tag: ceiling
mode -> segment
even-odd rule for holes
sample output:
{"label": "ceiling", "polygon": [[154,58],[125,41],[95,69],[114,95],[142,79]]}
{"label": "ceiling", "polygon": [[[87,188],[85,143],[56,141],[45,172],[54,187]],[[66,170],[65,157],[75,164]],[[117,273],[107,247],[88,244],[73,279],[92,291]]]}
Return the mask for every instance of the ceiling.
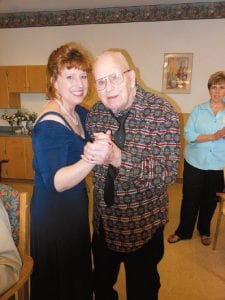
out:
{"label": "ceiling", "polygon": [[205,1],[199,0],[62,0],[17,0],[0,0],[0,13],[11,13],[24,12],[33,11],[31,12],[40,11],[54,11],[63,10],[95,8],[119,7],[124,6],[126,7],[129,6],[156,5],[169,4],[190,3],[209,2],[218,2],[218,0]]}

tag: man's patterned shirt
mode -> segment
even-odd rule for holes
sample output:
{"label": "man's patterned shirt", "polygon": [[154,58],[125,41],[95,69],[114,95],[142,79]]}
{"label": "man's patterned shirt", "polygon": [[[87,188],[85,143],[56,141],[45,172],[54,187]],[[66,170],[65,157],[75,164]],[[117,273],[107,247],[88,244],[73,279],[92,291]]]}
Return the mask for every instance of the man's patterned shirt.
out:
{"label": "man's patterned shirt", "polygon": [[[98,234],[101,218],[104,230],[106,243],[109,249],[120,252],[127,252],[134,251],[140,248],[149,241],[157,229],[165,225],[167,221],[168,209],[168,201],[167,188],[176,180],[180,149],[180,134],[178,116],[170,103],[154,94],[145,91],[139,85],[132,106],[128,109],[129,113],[128,117],[125,123],[125,129],[126,135],[124,148],[121,153],[121,165],[117,176],[114,183],[115,191],[115,198],[113,206],[107,207],[104,201],[104,183],[108,168],[107,165],[97,165],[94,169],[94,229]],[[113,135],[118,128],[118,124],[109,111],[101,102],[98,102],[89,113],[87,121],[87,127],[91,135],[95,132],[106,132],[106,130],[111,130]]]}

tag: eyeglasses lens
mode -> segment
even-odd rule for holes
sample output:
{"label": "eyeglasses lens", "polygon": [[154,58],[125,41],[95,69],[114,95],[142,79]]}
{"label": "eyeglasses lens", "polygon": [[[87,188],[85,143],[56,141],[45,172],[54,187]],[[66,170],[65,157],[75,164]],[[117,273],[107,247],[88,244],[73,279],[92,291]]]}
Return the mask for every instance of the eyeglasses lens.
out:
{"label": "eyeglasses lens", "polygon": [[114,73],[107,76],[107,77],[96,80],[96,86],[97,90],[99,90],[100,91],[105,89],[106,88],[107,80],[109,80],[111,85],[115,86],[121,84],[123,81],[123,76],[122,74],[118,74]]}

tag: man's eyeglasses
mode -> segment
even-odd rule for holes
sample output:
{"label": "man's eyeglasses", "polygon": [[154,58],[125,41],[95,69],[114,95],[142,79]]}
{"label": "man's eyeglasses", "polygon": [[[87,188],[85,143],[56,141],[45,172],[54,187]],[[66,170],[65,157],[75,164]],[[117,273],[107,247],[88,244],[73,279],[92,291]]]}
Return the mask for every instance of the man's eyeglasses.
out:
{"label": "man's eyeglasses", "polygon": [[101,91],[105,89],[107,84],[108,79],[109,80],[111,85],[116,86],[120,84],[124,81],[124,74],[130,71],[130,68],[122,73],[114,73],[104,77],[96,80],[95,83],[96,89],[99,91]]}

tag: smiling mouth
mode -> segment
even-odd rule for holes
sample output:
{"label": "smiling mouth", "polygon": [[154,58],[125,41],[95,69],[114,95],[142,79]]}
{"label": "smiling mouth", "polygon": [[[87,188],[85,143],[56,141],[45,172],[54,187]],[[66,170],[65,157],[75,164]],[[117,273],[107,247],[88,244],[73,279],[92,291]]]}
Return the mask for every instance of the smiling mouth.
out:
{"label": "smiling mouth", "polygon": [[84,92],[83,90],[78,90],[80,91],[71,91],[71,93],[75,96],[81,96],[85,93]]}
{"label": "smiling mouth", "polygon": [[115,96],[108,96],[107,98],[108,100],[112,100],[117,98],[117,95],[113,95]]}

